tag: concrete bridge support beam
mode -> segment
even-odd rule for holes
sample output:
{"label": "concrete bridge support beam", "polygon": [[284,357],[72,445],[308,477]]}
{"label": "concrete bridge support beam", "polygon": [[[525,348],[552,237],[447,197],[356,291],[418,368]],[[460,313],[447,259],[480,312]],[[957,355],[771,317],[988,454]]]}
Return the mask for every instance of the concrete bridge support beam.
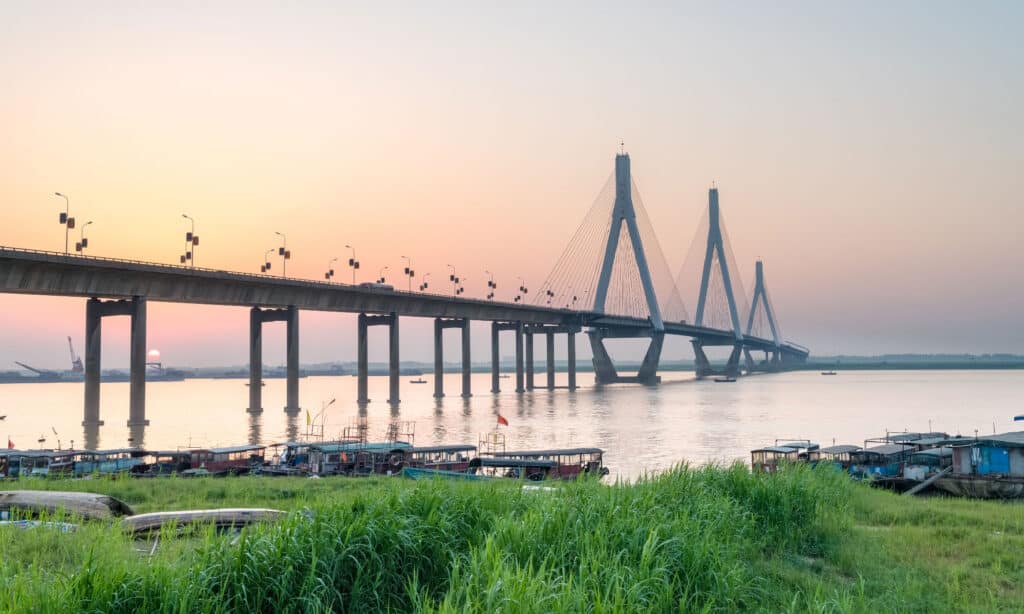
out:
{"label": "concrete bridge support beam", "polygon": [[523,347],[524,327],[521,322],[496,322],[491,323],[492,367],[491,372],[492,386],[491,393],[500,393],[500,331],[510,330],[515,332],[515,356],[516,392],[523,392],[525,380],[524,375],[524,364]]}
{"label": "concrete bridge support beam", "polygon": [[447,328],[456,328],[460,330],[461,336],[461,373],[462,397],[467,398],[471,396],[471,375],[470,322],[469,318],[457,319],[450,319],[436,318],[434,330],[435,359],[434,364],[434,398],[440,398],[444,396],[443,375],[444,371],[443,356],[443,331]]}
{"label": "concrete bridge support beam", "polygon": [[128,426],[145,426],[150,423],[146,418],[145,401],[147,342],[146,334],[147,326],[147,312],[146,299],[137,296],[132,302],[130,330],[130,398]]}
{"label": "concrete bridge support beam", "polygon": [[568,389],[572,391],[577,389],[576,376],[576,358],[575,333],[569,332],[567,335],[567,357],[568,385]]}
{"label": "concrete bridge support beam", "polygon": [[471,387],[471,354],[470,321],[468,318],[461,321],[462,378],[462,398],[468,398],[472,396]]}
{"label": "concrete bridge support beam", "polygon": [[534,345],[533,332],[524,332],[525,358],[525,387],[528,392],[534,390]]}
{"label": "concrete bridge support beam", "polygon": [[554,333],[550,332],[546,332],[546,386],[548,390],[554,390],[555,386],[555,365],[554,356],[555,352]]}
{"label": "concrete bridge support beam", "polygon": [[743,350],[743,346],[739,343],[735,345],[725,366],[720,369],[715,368],[710,362],[705,353],[703,348],[703,344],[698,338],[691,341],[694,349],[695,357],[696,375],[698,379],[713,376],[719,376],[736,377],[740,375],[740,360]]}
{"label": "concrete bridge support beam", "polygon": [[286,322],[286,399],[285,412],[296,414],[300,411],[299,402],[299,313],[297,307],[290,306],[285,310]]}
{"label": "concrete bridge support beam", "polygon": [[443,352],[443,321],[440,317],[434,320],[434,392],[433,396],[436,398],[444,398],[444,390],[443,377],[444,373]]}
{"label": "concrete bridge support beam", "polygon": [[294,414],[299,412],[299,358],[298,309],[293,306],[282,309],[262,309],[254,306],[250,312],[249,403],[248,412],[252,414],[262,413],[262,332],[263,324],[267,322],[284,321],[286,325],[286,402],[284,410],[289,413]]}
{"label": "concrete bridge support beam", "polygon": [[86,303],[86,313],[83,426],[93,428],[103,424],[99,409],[100,397],[102,318],[107,316],[128,315],[131,319],[130,332],[130,367],[129,426],[143,426],[149,423],[145,416],[146,339],[146,300],[140,296],[130,300],[102,301],[94,297]]}
{"label": "concrete bridge support beam", "polygon": [[[639,331],[611,330],[602,328],[588,330],[588,336],[591,342],[596,385],[604,385],[614,383],[629,383],[656,384],[660,382],[660,378],[657,374],[665,333],[657,330]],[[633,376],[623,376],[618,374],[613,362],[604,345],[604,339],[611,338],[637,338],[639,337],[649,337],[651,341],[637,375]]]}
{"label": "concrete bridge support beam", "polygon": [[370,316],[364,313],[360,313],[357,320],[357,404],[366,405],[370,400],[368,396],[368,328],[372,326],[387,326],[389,334],[389,395],[388,402],[393,405],[397,405],[400,401],[399,319],[397,313],[393,312],[387,315],[380,315]]}

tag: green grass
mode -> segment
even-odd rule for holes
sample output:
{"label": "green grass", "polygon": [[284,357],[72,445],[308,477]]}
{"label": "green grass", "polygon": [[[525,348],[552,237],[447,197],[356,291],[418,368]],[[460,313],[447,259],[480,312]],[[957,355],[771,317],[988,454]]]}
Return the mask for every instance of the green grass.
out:
{"label": "green grass", "polygon": [[518,483],[409,482],[401,480],[262,478],[163,480],[24,481],[7,487],[83,490],[111,494],[144,511],[227,506],[264,506],[297,511],[281,523],[248,528],[239,535],[219,535],[203,528],[181,536],[164,533],[154,556],[148,556],[152,542],[136,542],[105,523],[87,523],[76,533],[0,530],[0,611],[27,612],[328,612],[588,612],[743,611],[852,612],[1019,611],[1024,608],[1024,505],[945,499],[911,499],[868,489],[829,469],[798,467],[769,476],[754,476],[741,466],[693,469],[684,467],[630,484],[573,483],[553,490],[523,490]]}

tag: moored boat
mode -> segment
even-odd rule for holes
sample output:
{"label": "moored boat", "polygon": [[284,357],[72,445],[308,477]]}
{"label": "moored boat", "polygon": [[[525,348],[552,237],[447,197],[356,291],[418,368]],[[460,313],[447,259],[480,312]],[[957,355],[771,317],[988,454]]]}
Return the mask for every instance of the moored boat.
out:
{"label": "moored boat", "polygon": [[[509,477],[524,477],[535,480],[549,478],[571,480],[583,475],[600,479],[609,473],[608,468],[603,466],[603,450],[599,448],[587,447],[583,448],[573,448],[538,450],[504,451],[494,452],[488,457],[481,457],[481,469],[503,467],[515,475]],[[521,465],[515,466],[516,461]]]}
{"label": "moored boat", "polygon": [[1024,431],[1019,431],[968,438],[957,437],[948,439],[945,443],[952,447],[952,471],[936,480],[934,484],[935,488],[954,495],[978,498],[991,498],[1014,499],[1024,498]]}
{"label": "moored boat", "polygon": [[187,476],[189,471],[196,475],[201,475],[205,472],[214,475],[235,475],[249,472],[263,464],[266,446],[260,445],[241,445],[226,447],[189,449],[191,469],[184,472]]}

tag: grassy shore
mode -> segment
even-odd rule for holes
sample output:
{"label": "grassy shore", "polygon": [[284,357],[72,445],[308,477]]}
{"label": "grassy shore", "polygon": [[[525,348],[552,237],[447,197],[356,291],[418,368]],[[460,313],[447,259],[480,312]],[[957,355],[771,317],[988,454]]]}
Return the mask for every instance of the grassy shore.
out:
{"label": "grassy shore", "polygon": [[511,612],[777,611],[850,612],[1021,611],[1024,607],[1024,505],[947,499],[911,499],[868,489],[829,469],[797,467],[773,476],[752,476],[743,466],[678,470],[630,484],[569,483],[552,490],[523,490],[517,482],[467,483],[340,479],[262,478],[166,480],[23,481],[5,488],[73,489],[111,494],[144,511],[236,506],[263,506],[296,511],[281,523],[250,528],[239,536],[199,530],[187,535],[163,534],[152,556],[152,542],[135,541],[105,523],[87,523],[78,532],[0,530],[0,611],[125,612],[324,612],[328,611]]}

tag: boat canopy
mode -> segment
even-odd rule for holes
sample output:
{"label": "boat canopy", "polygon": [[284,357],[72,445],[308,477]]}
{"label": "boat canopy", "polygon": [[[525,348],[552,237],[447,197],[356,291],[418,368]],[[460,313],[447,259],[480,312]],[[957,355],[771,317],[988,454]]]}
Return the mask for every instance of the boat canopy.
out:
{"label": "boat canopy", "polygon": [[800,450],[797,448],[785,446],[769,446],[763,448],[752,450],[751,453],[767,453],[769,452],[774,453],[789,454],[798,452]]}
{"label": "boat canopy", "polygon": [[229,454],[233,453],[265,450],[266,446],[260,445],[241,445],[237,446],[214,448],[200,448],[188,450],[191,453],[208,452],[216,454]]}
{"label": "boat canopy", "polygon": [[568,448],[564,449],[532,450],[496,452],[492,455],[496,458],[525,457],[540,457],[561,456],[591,454],[603,454],[603,450],[599,448]]}
{"label": "boat canopy", "polygon": [[1011,432],[975,437],[959,437],[949,438],[943,441],[943,445],[964,446],[977,445],[983,445],[995,447],[1016,448],[1020,448],[1024,447],[1024,431]]}
{"label": "boat canopy", "polygon": [[844,444],[841,444],[818,449],[817,451],[822,454],[836,455],[839,454],[847,454],[861,450],[860,446]]}
{"label": "boat canopy", "polygon": [[902,432],[898,433],[888,433],[883,437],[877,439],[880,441],[887,441],[891,443],[909,443],[920,440],[927,439],[944,439],[949,437],[948,433],[940,432]]}
{"label": "boat canopy", "polygon": [[479,457],[471,461],[470,466],[487,467],[513,467],[536,468],[554,468],[558,466],[557,462],[552,460],[529,459],[517,458],[501,458]]}
{"label": "boat canopy", "polygon": [[817,443],[806,440],[776,440],[776,446],[791,448],[799,450],[804,449],[811,450],[815,450],[820,447]]}
{"label": "boat canopy", "polygon": [[401,449],[406,453],[414,454],[417,453],[429,453],[456,452],[471,452],[477,450],[476,446],[467,444],[458,444],[454,445],[420,446]]}
{"label": "boat canopy", "polygon": [[913,446],[898,444],[885,444],[863,449],[856,452],[857,455],[864,455],[889,456],[908,452],[914,450]]}
{"label": "boat canopy", "polygon": [[328,454],[343,452],[385,452],[400,451],[404,452],[409,450],[413,447],[406,442],[366,443],[352,442],[348,443],[309,444],[310,450]]}

